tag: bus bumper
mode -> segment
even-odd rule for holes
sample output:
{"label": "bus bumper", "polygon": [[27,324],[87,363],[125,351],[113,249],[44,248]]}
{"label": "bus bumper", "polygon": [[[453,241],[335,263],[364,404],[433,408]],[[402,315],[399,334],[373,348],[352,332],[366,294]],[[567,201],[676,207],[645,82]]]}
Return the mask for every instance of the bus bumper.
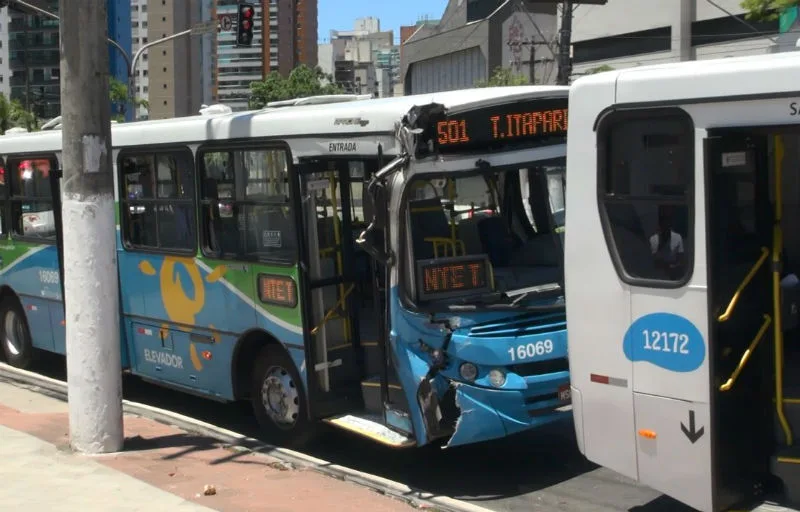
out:
{"label": "bus bumper", "polygon": [[[453,383],[455,390],[455,401],[460,413],[456,423],[454,432],[445,447],[457,446],[500,438],[554,422],[571,419],[571,403],[557,399],[556,384],[552,384],[553,391],[542,389],[542,383],[526,390],[498,390],[478,387],[462,383]],[[539,397],[555,394],[556,398],[550,399],[539,399]]]}

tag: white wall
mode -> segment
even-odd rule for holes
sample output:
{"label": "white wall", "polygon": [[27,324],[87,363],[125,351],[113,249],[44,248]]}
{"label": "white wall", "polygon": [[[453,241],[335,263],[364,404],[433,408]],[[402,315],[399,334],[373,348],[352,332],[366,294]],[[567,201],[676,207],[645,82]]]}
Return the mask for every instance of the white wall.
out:
{"label": "white wall", "polygon": [[[672,27],[671,50],[575,64],[573,70],[574,77],[604,64],[617,69],[685,60],[721,58],[736,56],[768,54],[773,51],[773,43],[769,38],[757,37],[730,42],[691,47],[691,22],[727,17],[726,12],[703,0],[646,0],[646,9],[642,0],[609,0],[605,6],[579,5],[574,13],[572,40],[578,42],[668,26]],[[740,7],[740,0],[715,0],[714,2],[731,14],[740,14],[746,11]],[[742,26],[742,31],[747,31],[747,27]]]}

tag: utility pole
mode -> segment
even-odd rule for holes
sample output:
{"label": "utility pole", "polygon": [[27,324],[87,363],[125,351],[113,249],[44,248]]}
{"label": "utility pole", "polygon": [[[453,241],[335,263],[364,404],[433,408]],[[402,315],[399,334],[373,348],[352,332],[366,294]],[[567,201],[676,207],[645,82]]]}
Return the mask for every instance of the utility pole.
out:
{"label": "utility pole", "polygon": [[70,445],[77,451],[94,454],[121,451],[124,439],[123,426],[119,298],[111,146],[110,103],[97,98],[108,98],[109,53],[107,47],[107,0],[59,0],[60,26],[62,125],[62,188],[64,283]]}
{"label": "utility pole", "polygon": [[529,74],[529,80],[531,85],[536,84],[535,67],[535,45],[534,41],[530,41],[530,51]]}
{"label": "utility pole", "polygon": [[571,32],[572,26],[573,4],[573,0],[564,0],[562,4],[562,18],[559,41],[559,65],[557,79],[557,85],[569,85],[572,68],[571,63]]}

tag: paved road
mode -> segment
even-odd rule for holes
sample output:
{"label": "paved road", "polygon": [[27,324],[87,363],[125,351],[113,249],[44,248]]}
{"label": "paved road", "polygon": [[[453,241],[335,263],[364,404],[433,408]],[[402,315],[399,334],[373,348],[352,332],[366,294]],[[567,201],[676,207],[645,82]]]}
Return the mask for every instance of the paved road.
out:
{"label": "paved road", "polygon": [[[472,502],[499,512],[521,511],[608,512],[681,512],[691,510],[652,490],[641,486],[609,470],[592,465],[581,456],[577,449],[571,424],[558,427],[550,427],[492,442],[443,450],[437,447],[396,451],[338,430],[328,432],[316,443],[304,450],[308,454],[339,464],[394,480],[419,489]],[[221,404],[151,385],[131,377],[124,380],[124,394],[127,399],[170,410],[256,438],[260,436],[247,404]],[[48,356],[42,358],[32,370],[57,379],[65,379],[64,358]]]}

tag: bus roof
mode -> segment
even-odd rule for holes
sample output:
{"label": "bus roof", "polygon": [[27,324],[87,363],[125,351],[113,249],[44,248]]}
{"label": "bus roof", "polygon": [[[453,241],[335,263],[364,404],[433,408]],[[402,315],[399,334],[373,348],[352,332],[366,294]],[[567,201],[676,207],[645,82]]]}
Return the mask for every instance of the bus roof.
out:
{"label": "bus roof", "polygon": [[[396,124],[413,106],[438,102],[449,108],[462,108],[500,101],[507,102],[523,96],[567,96],[568,86],[517,86],[472,89],[379,99],[372,99],[294,106],[279,106],[254,111],[201,115],[112,125],[112,143],[115,148],[123,147],[172,143],[200,143],[204,141],[255,138],[321,137],[329,134],[332,138],[394,132]],[[0,154],[60,151],[62,135],[60,129],[47,131],[0,136]]]}
{"label": "bus roof", "polygon": [[571,92],[572,96],[581,96],[588,92],[584,89],[605,88],[615,88],[613,104],[634,104],[661,103],[673,101],[707,102],[768,95],[798,93],[800,81],[800,54],[793,52],[775,54],[679,62],[656,65],[651,65],[606,72],[581,78],[575,81]]}

